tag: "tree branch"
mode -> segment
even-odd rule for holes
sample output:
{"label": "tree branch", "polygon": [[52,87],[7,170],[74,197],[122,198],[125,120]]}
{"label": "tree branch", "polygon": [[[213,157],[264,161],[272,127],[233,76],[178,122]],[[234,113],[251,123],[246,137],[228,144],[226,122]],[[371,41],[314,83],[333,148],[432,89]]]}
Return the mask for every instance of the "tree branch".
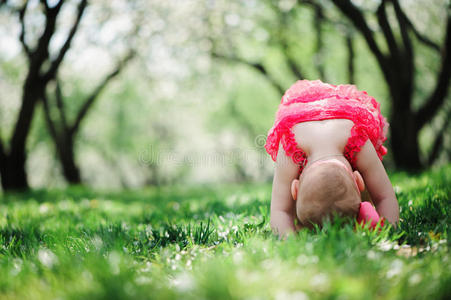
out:
{"label": "tree branch", "polygon": [[300,4],[304,4],[312,6],[314,9],[321,8],[322,8],[320,2],[318,2],[315,0],[298,0],[297,2]]}
{"label": "tree branch", "polygon": [[42,65],[44,61],[48,59],[49,54],[48,49],[49,44],[55,30],[57,16],[61,7],[63,0],[60,1],[54,8],[50,8],[45,0],[39,1],[44,5],[45,9],[45,19],[46,21],[45,28],[42,34],[39,38],[38,43],[35,49],[31,54],[30,69],[33,69],[33,72],[39,72]]}
{"label": "tree branch", "polygon": [[444,122],[441,128],[437,133],[433,145],[431,152],[428,158],[428,165],[431,166],[435,161],[438,157],[441,149],[443,145],[444,137],[444,136],[448,129],[450,125],[451,113],[451,108],[446,115]]}
{"label": "tree branch", "polygon": [[348,82],[351,84],[355,84],[355,69],[354,60],[355,54],[352,34],[348,31],[346,34],[346,44],[348,56],[348,64],[347,62],[348,70]]}
{"label": "tree branch", "polygon": [[[281,41],[282,45],[282,50],[286,61],[291,71],[297,79],[304,79],[303,73],[302,72],[298,65],[289,52],[288,45],[285,39],[284,39]],[[283,95],[283,90],[282,93]]]}
{"label": "tree branch", "polygon": [[448,92],[448,88],[451,75],[451,18],[448,12],[446,35],[442,50],[441,69],[438,75],[436,86],[425,104],[418,110],[416,114],[416,118],[418,129],[422,128],[426,123],[430,121],[442,105],[444,102]]}
{"label": "tree branch", "polygon": [[324,18],[323,10],[322,6],[318,5],[316,5],[314,11],[315,9],[315,13],[314,24],[316,33],[315,54],[315,64],[320,78],[324,81],[326,80],[325,78],[325,74],[323,60],[324,60],[323,49],[323,38],[322,25]]}
{"label": "tree branch", "polygon": [[60,82],[58,78],[56,78],[55,96],[56,100],[56,105],[60,114],[61,122],[62,127],[64,132],[67,133],[69,129],[67,123],[66,113],[64,107],[63,97],[61,89]]}
{"label": "tree branch", "polygon": [[6,154],[1,137],[0,139],[0,168],[4,166],[6,162]]}
{"label": "tree branch", "polygon": [[[10,140],[9,155],[14,156],[17,161],[24,161],[26,158],[25,147],[26,141],[30,128],[35,109],[36,104],[44,95],[46,82],[43,82],[40,73],[41,68],[48,58],[48,49],[50,40],[54,33],[56,24],[56,19],[63,0],[54,7],[50,9],[45,1],[41,0],[45,8],[45,27],[42,33],[38,39],[37,46],[32,51],[30,55],[27,74],[23,86],[22,101]],[[21,168],[19,162],[18,167]]]}
{"label": "tree branch", "polygon": [[406,15],[405,14],[402,9],[397,0],[391,0],[393,4],[396,16],[398,20],[404,47],[405,52],[404,54],[406,57],[407,61],[409,65],[408,66],[409,70],[407,71],[411,74],[413,74],[413,49],[411,41],[407,31],[408,27],[408,25],[404,17]]}
{"label": "tree branch", "polygon": [[440,46],[436,43],[431,40],[430,39],[419,32],[412,22],[405,13],[401,10],[400,11],[401,15],[402,13],[402,18],[403,18],[406,24],[412,31],[419,41],[428,46],[431,48],[432,48],[438,52],[440,52]]}
{"label": "tree branch", "polygon": [[386,78],[390,76],[387,59],[380,49],[375,40],[373,32],[369,27],[362,13],[351,1],[347,0],[332,0],[336,7],[338,7],[344,15],[345,15],[351,20],[354,25],[361,33],[364,37],[370,49],[373,53],[382,69],[383,73]]}
{"label": "tree branch", "polygon": [[44,94],[43,98],[42,96],[42,101],[44,110],[44,114],[47,126],[48,126],[50,133],[54,141],[58,144],[59,142],[58,134],[56,130],[55,124],[51,117],[49,105],[47,96]]}
{"label": "tree branch", "polygon": [[[285,59],[291,71],[295,76],[295,77],[300,80],[305,78],[304,77],[303,73],[296,62],[293,58],[291,54],[289,53],[288,46],[286,43],[287,42],[283,42],[282,46],[284,54]],[[283,93],[284,92],[279,89],[282,93],[283,95]]]}
{"label": "tree branch", "polygon": [[390,25],[387,18],[386,9],[386,0],[382,0],[376,12],[379,25],[382,30],[385,39],[387,43],[388,48],[390,51],[390,58],[393,64],[399,62],[399,49]]}
{"label": "tree branch", "polygon": [[[63,45],[60,50],[58,55],[51,63],[50,67],[44,76],[44,79],[48,81],[55,77],[57,71],[65,55],[69,49],[74,36],[78,28],[84,11],[87,5],[87,0],[81,0],[78,6],[76,19]],[[59,5],[63,2],[62,0],[57,4]]]}
{"label": "tree branch", "polygon": [[47,12],[51,9],[50,8],[46,0],[40,0],[40,2],[44,7],[46,12]]}
{"label": "tree branch", "polygon": [[270,2],[274,10],[279,11],[279,22],[280,24],[278,36],[280,43],[282,47],[282,50],[285,60],[294,76],[299,79],[304,79],[303,73],[298,65],[296,61],[290,53],[288,44],[287,39],[287,33],[288,31],[287,26],[288,16],[286,12],[281,12],[277,6]]}
{"label": "tree branch", "polygon": [[234,56],[227,56],[214,52],[212,52],[212,57],[231,61],[247,65],[255,69],[265,76],[278,91],[279,93],[283,95],[285,89],[272,77],[264,66],[260,63],[256,63],[250,62],[238,57]]}
{"label": "tree branch", "polygon": [[20,36],[19,38],[21,43],[28,58],[30,58],[31,52],[28,45],[26,44],[25,37],[25,15],[28,4],[28,1],[26,1],[24,5],[19,9],[19,17],[21,28]]}
{"label": "tree branch", "polygon": [[118,63],[115,69],[104,78],[104,79],[93,91],[86,99],[83,104],[78,113],[73,124],[69,128],[69,134],[72,135],[76,134],[79,128],[81,123],[85,117],[99,95],[108,83],[121,72],[123,68],[127,63],[130,60],[134,57],[136,53],[134,51],[130,51],[123,60]]}
{"label": "tree branch", "polygon": [[50,7],[47,0],[40,0],[41,3],[44,7],[46,12],[49,12],[53,10],[53,11],[58,12],[63,4],[65,0],[60,0],[54,7]]}

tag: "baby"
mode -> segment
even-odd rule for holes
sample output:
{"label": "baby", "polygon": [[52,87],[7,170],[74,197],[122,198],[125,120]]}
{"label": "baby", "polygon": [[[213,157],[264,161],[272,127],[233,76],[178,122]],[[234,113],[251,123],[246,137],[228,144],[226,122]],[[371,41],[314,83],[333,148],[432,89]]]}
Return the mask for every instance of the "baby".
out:
{"label": "baby", "polygon": [[314,81],[303,80],[297,82],[285,92],[277,112],[275,124],[269,132],[265,148],[276,163],[273,184],[271,207],[271,227],[282,236],[303,227],[310,227],[314,224],[321,225],[324,220],[335,214],[357,218],[362,199],[361,192],[367,191],[379,215],[395,226],[399,218],[399,209],[396,197],[381,160],[387,151],[383,145],[388,124],[380,112],[379,104],[365,92],[359,91],[352,85],[333,85],[324,83],[318,80]]}

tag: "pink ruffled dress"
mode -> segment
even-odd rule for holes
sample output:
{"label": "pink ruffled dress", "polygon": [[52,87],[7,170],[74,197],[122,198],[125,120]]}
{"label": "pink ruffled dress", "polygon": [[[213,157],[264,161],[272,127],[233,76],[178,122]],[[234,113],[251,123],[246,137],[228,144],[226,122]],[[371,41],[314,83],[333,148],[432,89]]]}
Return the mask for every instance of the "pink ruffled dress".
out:
{"label": "pink ruffled dress", "polygon": [[356,155],[369,138],[380,159],[387,153],[387,149],[383,146],[388,128],[388,123],[381,113],[379,103],[364,91],[360,91],[353,85],[335,85],[324,83],[319,80],[299,80],[285,92],[278,109],[274,126],[269,130],[265,147],[267,151],[275,162],[280,142],[288,156],[290,156],[295,163],[300,165],[300,173],[307,162],[307,157],[303,150],[297,145],[294,135],[291,130],[294,125],[302,122],[332,119],[350,119],[354,124],[344,152],[345,156],[355,169]]}

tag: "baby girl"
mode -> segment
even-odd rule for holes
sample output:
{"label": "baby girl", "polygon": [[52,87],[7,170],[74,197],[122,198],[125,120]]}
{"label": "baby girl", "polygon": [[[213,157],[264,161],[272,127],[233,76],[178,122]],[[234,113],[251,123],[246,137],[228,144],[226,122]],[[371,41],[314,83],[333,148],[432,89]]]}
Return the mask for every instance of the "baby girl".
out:
{"label": "baby girl", "polygon": [[265,148],[276,163],[273,184],[271,206],[271,227],[282,236],[303,227],[310,227],[314,224],[321,225],[324,220],[335,214],[357,218],[362,200],[361,193],[367,191],[379,215],[394,226],[399,220],[399,207],[394,191],[381,161],[387,150],[383,145],[388,125],[380,110],[379,103],[364,91],[358,91],[354,85],[333,85],[324,83],[318,80],[312,81],[302,80],[297,82],[286,91],[277,112],[275,124],[269,131]]}

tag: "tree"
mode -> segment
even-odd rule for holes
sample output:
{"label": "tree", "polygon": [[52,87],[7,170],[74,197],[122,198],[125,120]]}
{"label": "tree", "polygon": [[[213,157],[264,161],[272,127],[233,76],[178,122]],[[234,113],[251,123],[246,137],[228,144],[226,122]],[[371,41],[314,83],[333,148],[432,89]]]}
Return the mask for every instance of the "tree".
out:
{"label": "tree", "polygon": [[[100,94],[111,80],[117,76],[122,71],[124,67],[134,56],[135,52],[131,50],[122,60],[118,62],[116,66],[98,85],[82,102],[83,103],[77,113],[74,120],[70,125],[67,116],[67,112],[64,103],[64,98],[59,79],[55,79],[55,85],[54,102],[49,101],[50,97],[45,93],[42,99],[43,103],[45,120],[56,149],[56,152],[60,161],[65,179],[71,184],[81,184],[80,170],[75,161],[75,152],[74,145],[75,139],[79,131],[80,126]],[[50,114],[52,103],[57,109],[59,120],[55,120]]]}
{"label": "tree", "polygon": [[[355,71],[354,62],[355,51],[353,42],[354,34],[348,23],[340,20],[335,20],[326,14],[326,10],[318,1],[306,0],[301,0],[297,1],[299,7],[296,7],[296,1],[292,2],[293,7],[285,8],[281,8],[282,2],[267,0],[265,3],[270,7],[276,18],[271,25],[272,33],[270,38],[271,42],[275,48],[279,49],[288,70],[298,80],[313,77],[305,71],[306,65],[302,66],[299,61],[298,54],[292,45],[293,39],[302,40],[302,37],[296,36],[289,29],[294,27],[293,22],[296,18],[296,8],[307,8],[311,9],[313,13],[312,22],[312,27],[315,33],[315,38],[313,48],[315,54],[311,57],[316,73],[315,77],[327,82],[324,58],[327,56],[324,49],[325,41],[323,25],[331,25],[339,30],[343,35],[348,54],[347,63],[348,76],[350,82],[354,82],[354,75]],[[213,46],[212,49],[212,56],[216,58],[244,64],[254,69],[266,78],[282,96],[287,86],[277,79],[263,61],[244,59],[237,54],[237,50],[232,43],[226,43],[229,47],[225,50],[218,46],[218,38],[211,37]],[[227,38],[227,34],[225,31],[221,37],[221,39]]]}
{"label": "tree", "polygon": [[[422,165],[420,156],[418,136],[421,129],[432,120],[443,106],[447,96],[451,72],[451,33],[450,4],[448,4],[446,30],[443,43],[439,45],[420,33],[406,14],[397,0],[382,0],[375,13],[380,28],[388,48],[384,54],[376,38],[376,33],[370,28],[362,10],[349,0],[331,0],[335,5],[349,20],[363,36],[370,50],[375,57],[387,84],[391,98],[391,113],[390,117],[391,145],[396,166],[405,169],[419,169]],[[416,36],[419,42],[439,53],[440,57],[440,68],[437,73],[435,86],[423,102],[422,106],[415,111],[412,105],[416,86],[415,77],[415,48],[411,37]],[[442,135],[449,123],[443,121],[443,128],[438,130],[433,148],[438,149],[440,144],[443,139]],[[387,8],[393,8],[397,24],[397,29],[387,15]],[[438,150],[433,150],[430,154],[429,163],[433,162]]]}
{"label": "tree", "polygon": [[[423,161],[427,164],[431,164],[438,155],[438,150],[430,151],[428,158],[421,160],[418,138],[420,130],[432,121],[444,105],[447,95],[451,71],[450,47],[451,43],[450,22],[450,13],[448,7],[447,14],[446,33],[441,45],[434,42],[425,35],[420,33],[396,0],[383,0],[374,13],[388,48],[384,53],[376,36],[380,33],[371,29],[364,15],[364,9],[358,7],[349,0],[334,0],[330,2],[324,2],[308,0],[297,0],[297,7],[311,7],[314,13],[313,28],[316,36],[314,61],[318,77],[323,80],[326,74],[322,59],[324,55],[322,48],[323,42],[322,24],[329,23],[344,35],[347,58],[348,82],[354,84],[355,76],[354,58],[355,54],[354,41],[355,31],[362,34],[371,52],[375,57],[387,84],[391,100],[391,113],[389,117],[391,136],[391,147],[396,167],[407,169],[417,169],[423,167]],[[285,11],[273,1],[267,0],[277,18],[277,28],[273,30],[272,39],[281,52],[286,64],[293,75],[298,79],[309,78],[295,57],[289,31],[290,26],[294,26],[294,8]],[[423,106],[416,110],[413,106],[413,99],[417,96],[416,91],[421,90],[414,80],[418,75],[414,63],[418,56],[415,50],[418,43],[414,43],[414,37],[420,43],[434,50],[440,57],[440,68],[436,73],[436,85],[423,102]],[[239,55],[237,50],[233,47],[215,47],[217,43],[213,43],[213,57],[235,61],[252,67],[265,77],[279,92],[283,93],[286,87],[273,74],[263,61],[246,59]],[[433,144],[433,149],[440,149],[443,142],[441,133],[445,132],[450,123],[445,121],[437,130],[436,138]],[[331,12],[334,6],[347,17],[345,21],[340,20],[324,12]],[[388,8],[392,8],[395,23],[388,17],[387,12]]]}
{"label": "tree", "polygon": [[[49,48],[50,42],[55,32],[57,18],[65,1],[61,0],[56,3],[41,0],[40,5],[42,9],[45,20],[44,30],[37,40],[36,46],[32,47],[26,40],[25,23],[25,18],[29,2],[27,1],[21,7],[17,8],[11,7],[12,10],[16,10],[20,21],[21,29],[19,38],[23,49],[27,59],[28,67],[27,74],[23,86],[21,104],[18,117],[14,126],[8,149],[0,139],[0,170],[2,187],[5,191],[12,190],[19,190],[28,188],[27,174],[25,169],[26,155],[26,143],[30,130],[31,123],[38,102],[45,97],[45,91],[49,82],[55,79],[59,68],[67,52],[76,33],[87,4],[87,0],[81,0],[78,5],[75,19],[63,44],[57,53],[51,57]],[[4,5],[9,6],[7,1]]]}

